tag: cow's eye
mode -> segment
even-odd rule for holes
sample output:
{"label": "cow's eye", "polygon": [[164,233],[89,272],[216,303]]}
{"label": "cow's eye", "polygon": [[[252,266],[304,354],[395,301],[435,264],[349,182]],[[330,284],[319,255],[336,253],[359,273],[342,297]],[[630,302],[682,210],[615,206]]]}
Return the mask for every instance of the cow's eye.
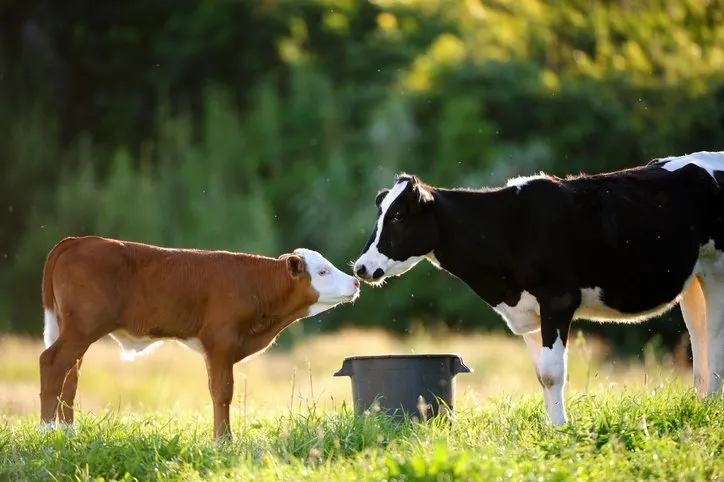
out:
{"label": "cow's eye", "polygon": [[390,219],[390,222],[394,224],[395,224],[399,223],[403,221],[403,217],[401,213],[397,212],[396,212],[394,213],[393,213]]}
{"label": "cow's eye", "polygon": [[324,276],[329,275],[330,271],[326,268],[320,268],[318,272],[318,273],[320,276]]}

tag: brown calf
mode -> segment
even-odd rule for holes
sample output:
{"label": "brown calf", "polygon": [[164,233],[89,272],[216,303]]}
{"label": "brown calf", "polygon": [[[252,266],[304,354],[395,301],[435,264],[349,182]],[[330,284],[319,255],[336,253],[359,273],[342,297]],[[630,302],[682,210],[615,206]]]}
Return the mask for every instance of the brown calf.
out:
{"label": "brown calf", "polygon": [[283,329],[299,319],[317,314],[338,304],[352,301],[359,295],[359,282],[336,268],[320,254],[303,248],[276,258],[232,252],[165,248],[139,243],[90,236],[64,238],[49,252],[43,272],[42,301],[45,312],[45,350],[40,356],[40,391],[42,428],[53,426],[57,415],[61,423],[72,425],[74,420],[73,405],[78,383],[78,372],[85,352],[93,342],[109,334],[122,346],[123,358],[130,359],[166,339],[173,339],[202,352],[205,356],[214,414],[214,434],[217,439],[226,436],[230,438],[229,409],[233,393],[233,365],[243,359],[266,349]]}

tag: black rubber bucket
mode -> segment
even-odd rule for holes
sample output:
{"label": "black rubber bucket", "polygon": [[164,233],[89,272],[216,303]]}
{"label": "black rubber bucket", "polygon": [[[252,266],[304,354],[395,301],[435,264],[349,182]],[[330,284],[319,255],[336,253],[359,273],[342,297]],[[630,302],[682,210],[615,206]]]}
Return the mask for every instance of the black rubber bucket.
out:
{"label": "black rubber bucket", "polygon": [[380,410],[390,415],[400,417],[405,413],[411,418],[421,420],[429,419],[445,412],[452,416],[454,407],[455,391],[455,374],[472,372],[457,354],[417,354],[413,355],[378,355],[346,357],[341,368],[333,376],[350,376],[352,384],[353,405],[356,413],[360,414],[369,409],[378,406]]}

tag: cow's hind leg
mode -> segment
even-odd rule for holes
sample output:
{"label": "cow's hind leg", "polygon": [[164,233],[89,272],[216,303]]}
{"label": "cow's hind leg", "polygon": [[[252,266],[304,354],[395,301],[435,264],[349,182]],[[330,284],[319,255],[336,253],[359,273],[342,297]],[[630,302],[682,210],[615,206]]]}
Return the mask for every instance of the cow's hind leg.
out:
{"label": "cow's hind leg", "polygon": [[683,317],[690,337],[692,353],[693,379],[694,388],[699,396],[703,397],[707,390],[708,371],[707,348],[707,309],[705,296],[698,276],[694,274],[688,287],[684,290],[680,303]]}
{"label": "cow's hind leg", "polygon": [[724,376],[724,255],[720,255],[713,260],[700,261],[700,278],[707,307],[706,326],[706,333],[708,368],[707,395],[721,394]]}

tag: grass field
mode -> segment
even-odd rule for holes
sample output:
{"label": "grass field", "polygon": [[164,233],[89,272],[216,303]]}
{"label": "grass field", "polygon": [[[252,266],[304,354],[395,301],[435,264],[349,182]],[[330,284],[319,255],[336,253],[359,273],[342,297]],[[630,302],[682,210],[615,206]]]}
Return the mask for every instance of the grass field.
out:
{"label": "grass field", "polygon": [[[117,345],[103,340],[90,348],[83,365],[79,394],[80,412],[76,434],[53,432],[40,435],[37,430],[38,404],[37,357],[43,348],[38,341],[10,338],[0,341],[0,480],[556,480],[724,480],[724,399],[697,401],[692,392],[684,347],[671,356],[662,356],[650,346],[637,361],[608,361],[604,344],[573,336],[569,359],[568,409],[572,424],[556,429],[546,422],[540,390],[522,340],[508,336],[419,333],[399,339],[380,331],[348,331],[305,339],[290,351],[272,350],[235,367],[236,386],[232,417],[234,442],[217,447],[211,439],[211,410],[202,358],[198,354],[170,343],[134,363],[121,362]],[[346,356],[364,353],[457,352],[475,373],[457,375],[456,423],[450,428],[439,423],[397,424],[374,412],[356,418],[352,413],[350,379],[331,377]]]}

